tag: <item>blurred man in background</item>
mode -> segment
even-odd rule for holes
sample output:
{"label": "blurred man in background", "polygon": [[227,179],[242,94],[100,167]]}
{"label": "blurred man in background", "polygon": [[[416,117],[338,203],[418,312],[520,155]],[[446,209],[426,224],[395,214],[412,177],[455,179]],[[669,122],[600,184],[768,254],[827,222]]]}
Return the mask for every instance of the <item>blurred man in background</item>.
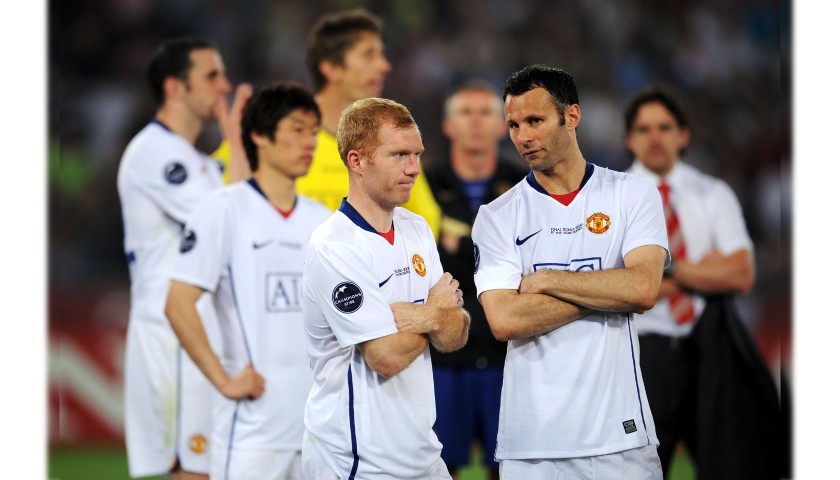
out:
{"label": "blurred man in background", "polygon": [[[338,153],[336,134],[339,119],[343,110],[356,100],[381,96],[386,76],[391,69],[391,65],[385,56],[383,38],[383,27],[381,19],[365,9],[355,9],[323,15],[311,28],[307,43],[306,63],[309,76],[316,93],[315,97],[323,116],[315,157],[309,173],[298,181],[298,192],[322,202],[330,209],[338,209],[342,200],[348,193],[348,173]],[[411,192],[411,197],[403,207],[424,217],[436,236],[439,231],[440,209],[435,200],[422,169]]]}
{"label": "blurred man in background", "polygon": [[[635,93],[628,102],[624,116],[626,149],[635,159],[628,171],[649,179],[658,185],[666,218],[671,256],[654,307],[637,318],[643,375],[660,442],[658,450],[664,472],[668,471],[677,443],[683,440],[693,458],[699,479],[741,479],[780,478],[775,466],[780,458],[778,403],[772,379],[749,334],[744,328],[731,300],[733,296],[749,293],[754,281],[753,245],[736,195],[726,182],[703,173],[680,158],[690,141],[688,118],[678,98],[664,87],[649,87]],[[738,358],[750,359],[747,364]]]}
{"label": "blurred man in background", "polygon": [[[171,474],[174,479],[206,478],[209,470],[208,442],[211,431],[211,399],[214,394],[212,386],[183,351],[164,313],[169,274],[178,252],[178,245],[185,222],[199,202],[222,185],[220,164],[195,149],[194,144],[207,123],[212,120],[231,87],[218,49],[209,41],[192,37],[181,37],[164,42],[156,51],[148,66],[147,75],[158,109],[152,121],[131,140],[121,160],[117,179],[124,229],[124,244],[131,280],[131,307],[127,337],[125,368],[125,432],[130,474],[134,477]],[[204,297],[198,307],[202,319],[211,325],[215,320],[211,306]],[[214,337],[219,342],[217,328]]]}
{"label": "blurred man in background", "polygon": [[490,478],[498,478],[498,464],[494,459],[506,345],[494,338],[477,298],[473,276],[475,264],[471,228],[480,205],[489,203],[524,178],[528,171],[524,166],[499,157],[499,143],[506,133],[501,98],[489,84],[473,80],[456,89],[446,99],[444,107],[443,131],[450,141],[450,159],[427,171],[429,184],[442,211],[441,230],[438,243],[438,250],[443,268],[461,281],[460,287],[464,293],[464,307],[471,315],[471,333],[465,348],[445,354],[433,349],[432,354],[437,414],[435,429],[443,445],[442,456],[454,478],[459,469],[469,465],[472,443],[477,440],[483,450],[483,463],[488,469]]}
{"label": "blurred man in background", "polygon": [[[232,480],[298,480],[302,476],[300,459],[304,406],[313,380],[305,347],[300,289],[303,266],[302,253],[313,229],[331,214],[322,204],[295,194],[294,180],[308,170],[314,150],[320,117],[311,93],[297,84],[279,83],[258,90],[244,107],[241,138],[254,174],[249,180],[221,189],[201,204],[189,221],[179,257],[174,268],[166,312],[176,334],[189,355],[226,400],[215,410],[211,477]],[[213,297],[224,340],[222,359],[213,352],[196,309],[196,302],[206,290]]]}

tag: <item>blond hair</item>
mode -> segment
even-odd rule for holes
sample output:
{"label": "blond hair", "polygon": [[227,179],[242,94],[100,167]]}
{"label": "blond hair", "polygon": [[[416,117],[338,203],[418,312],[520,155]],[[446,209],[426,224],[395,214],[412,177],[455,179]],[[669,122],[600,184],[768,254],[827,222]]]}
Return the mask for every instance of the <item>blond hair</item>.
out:
{"label": "blond hair", "polygon": [[347,166],[347,156],[351,150],[356,150],[367,156],[372,156],[380,145],[379,131],[382,126],[390,126],[398,129],[417,128],[417,124],[406,107],[392,100],[380,98],[368,98],[355,101],[342,112],[337,129],[337,136],[338,149],[342,160]]}

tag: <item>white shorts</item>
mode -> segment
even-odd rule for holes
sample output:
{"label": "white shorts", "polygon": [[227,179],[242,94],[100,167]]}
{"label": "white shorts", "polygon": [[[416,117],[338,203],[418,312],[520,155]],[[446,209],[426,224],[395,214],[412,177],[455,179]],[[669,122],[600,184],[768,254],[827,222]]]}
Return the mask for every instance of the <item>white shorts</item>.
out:
{"label": "white shorts", "polygon": [[214,444],[211,459],[210,480],[302,480],[301,451],[258,451],[226,450],[222,445]]}
{"label": "white shorts", "polygon": [[[303,480],[343,480],[340,476],[335,473],[323,459],[314,443],[318,440],[309,432],[305,430],[302,457]],[[432,476],[426,479],[421,480],[452,480],[445,463],[439,457],[433,469]]]}
{"label": "white shorts", "polygon": [[[207,474],[210,469],[209,451],[212,428],[212,410],[219,394],[181,347],[166,318],[162,324],[159,320],[133,318],[129,321],[126,345],[124,383],[125,435],[130,477],[139,477],[165,474],[171,471],[177,459],[183,471]],[[216,323],[215,329],[207,328],[211,344],[218,345],[220,340],[216,316],[210,315],[209,321]],[[210,304],[199,302],[200,312],[205,315]]]}
{"label": "white shorts", "polygon": [[663,475],[661,466],[655,445],[647,445],[642,447],[604,455],[574,458],[554,459],[500,460],[500,478],[514,480],[522,479],[539,480],[589,479],[608,480],[663,480]]}

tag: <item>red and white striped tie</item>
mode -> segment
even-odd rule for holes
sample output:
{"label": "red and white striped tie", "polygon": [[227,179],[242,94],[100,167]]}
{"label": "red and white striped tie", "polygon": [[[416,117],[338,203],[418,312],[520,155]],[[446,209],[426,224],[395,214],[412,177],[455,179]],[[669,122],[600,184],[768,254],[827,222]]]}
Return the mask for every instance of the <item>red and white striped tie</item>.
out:
{"label": "red and white striped tie", "polygon": [[[685,259],[686,255],[686,248],[680,228],[680,223],[675,211],[671,208],[670,201],[670,187],[663,181],[658,187],[662,198],[668,236],[670,253],[673,261]],[[688,323],[694,320],[695,314],[691,296],[682,290],[680,292],[669,297],[669,302],[671,314],[678,324],[683,324]]]}

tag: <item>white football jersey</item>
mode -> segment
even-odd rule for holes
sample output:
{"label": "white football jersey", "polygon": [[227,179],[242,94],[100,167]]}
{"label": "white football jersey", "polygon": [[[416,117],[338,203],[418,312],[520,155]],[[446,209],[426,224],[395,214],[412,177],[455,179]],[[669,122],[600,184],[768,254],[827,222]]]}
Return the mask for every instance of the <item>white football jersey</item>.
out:
{"label": "white football jersey", "polygon": [[171,131],[158,121],[153,120],[133,138],[125,150],[118,170],[117,185],[121,203],[124,233],[124,247],[128,262],[131,282],[131,318],[169,324],[163,312],[169,285],[169,274],[176,258],[182,228],[195,207],[213,191],[222,186],[222,174],[220,164],[197,150],[187,140]]}
{"label": "white football jersey", "polygon": [[307,252],[304,274],[304,315],[310,360],[314,373],[314,383],[306,406],[305,423],[320,456],[340,478],[389,479],[407,479],[428,478],[440,457],[441,445],[432,429],[436,414],[429,347],[404,370],[391,378],[382,377],[368,366],[357,344],[398,332],[389,304],[400,302],[425,303],[430,289],[443,275],[432,232],[423,218],[402,208],[396,208],[393,220],[394,245],[383,238],[345,199],[338,211],[313,233]]}
{"label": "white football jersey", "polygon": [[306,349],[301,296],[304,254],[311,232],[331,214],[323,205],[298,195],[292,214],[285,219],[268,200],[255,180],[251,179],[222,188],[200,205],[187,224],[172,279],[200,287],[212,294],[222,334],[222,364],[232,378],[250,363],[265,379],[265,392],[259,399],[234,401],[226,398],[214,414],[214,445],[233,450],[300,450],[303,436],[303,410],[313,380]]}
{"label": "white football jersey", "polygon": [[[607,454],[658,442],[640,371],[638,340],[632,313],[597,312],[542,335],[509,341],[505,366],[496,459],[565,458]],[[589,271],[623,267],[623,256],[635,248],[646,245],[658,245],[667,249],[667,237],[660,197],[654,185],[642,177],[614,171],[588,164],[584,184],[574,200],[567,207],[550,197],[536,181],[533,172],[498,199],[480,208],[473,229],[476,258],[475,280],[478,294],[493,289],[519,289],[521,277],[540,269]]]}

